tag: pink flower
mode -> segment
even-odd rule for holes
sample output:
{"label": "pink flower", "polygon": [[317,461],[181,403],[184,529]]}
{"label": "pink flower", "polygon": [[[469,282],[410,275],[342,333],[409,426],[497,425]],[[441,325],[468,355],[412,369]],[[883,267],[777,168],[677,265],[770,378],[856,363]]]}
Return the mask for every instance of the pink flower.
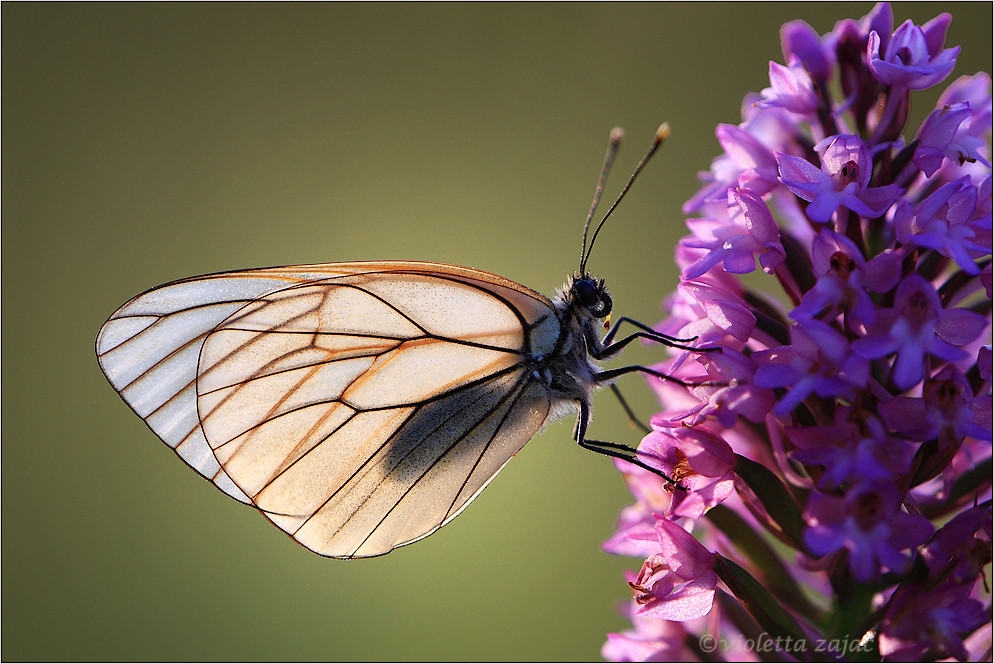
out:
{"label": "pink flower", "polygon": [[657,620],[639,615],[636,611],[638,605],[633,603],[628,610],[634,629],[626,630],[620,633],[609,633],[600,654],[606,661],[619,662],[684,661],[690,661],[692,655],[685,644],[689,635],[682,623]]}
{"label": "pink flower", "polygon": [[657,519],[655,535],[659,548],[659,553],[648,556],[637,576],[629,580],[629,585],[632,589],[637,608],[634,614],[663,620],[686,621],[701,617],[710,612],[714,598],[717,575],[712,569],[714,555],[706,549],[691,535],[678,525],[666,519]]}
{"label": "pink flower", "polygon": [[712,433],[700,427],[681,427],[676,429],[650,432],[639,445],[639,459],[660,470],[689,491],[675,491],[669,510],[671,516],[696,519],[729,496],[733,490],[735,456],[726,442]]}

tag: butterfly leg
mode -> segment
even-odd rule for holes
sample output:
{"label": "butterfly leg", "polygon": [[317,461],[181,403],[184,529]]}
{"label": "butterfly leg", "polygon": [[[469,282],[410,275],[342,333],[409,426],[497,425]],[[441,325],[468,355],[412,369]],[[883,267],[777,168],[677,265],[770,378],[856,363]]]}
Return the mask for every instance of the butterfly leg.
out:
{"label": "butterfly leg", "polygon": [[626,400],[617,385],[613,383],[608,387],[617,398],[630,422],[644,433],[648,433],[651,430],[650,427],[640,420]]}
{"label": "butterfly leg", "polygon": [[[636,339],[645,339],[666,345],[670,347],[688,351],[705,350],[684,345],[680,342],[693,342],[697,337],[687,338],[677,338],[657,332],[647,325],[626,316],[622,316],[618,319],[602,341],[603,346],[600,351],[592,353],[595,359],[604,359],[617,353],[630,343]],[[639,328],[640,331],[630,335],[619,341],[614,341],[622,323],[629,323]]]}
{"label": "butterfly leg", "polygon": [[637,450],[625,445],[611,442],[586,439],[587,424],[590,418],[590,406],[585,399],[578,400],[579,412],[576,431],[576,442],[583,448],[604,455],[622,460],[644,469],[660,477],[675,488],[687,491],[687,489],[659,470],[641,461],[637,456]]}
{"label": "butterfly leg", "polygon": [[635,372],[639,372],[651,375],[664,380],[688,387],[690,387],[680,379],[665,374],[659,371],[639,365],[631,365],[602,371],[595,373],[593,377],[596,382],[604,382],[625,374]]}
{"label": "butterfly leg", "polygon": [[603,340],[605,345],[611,345],[619,330],[622,323],[628,323],[638,328],[647,333],[647,335],[659,340],[661,343],[672,342],[685,343],[694,341],[697,337],[685,338],[681,338],[675,337],[661,333],[655,330],[650,326],[627,316],[620,316],[615,322],[611,329]]}

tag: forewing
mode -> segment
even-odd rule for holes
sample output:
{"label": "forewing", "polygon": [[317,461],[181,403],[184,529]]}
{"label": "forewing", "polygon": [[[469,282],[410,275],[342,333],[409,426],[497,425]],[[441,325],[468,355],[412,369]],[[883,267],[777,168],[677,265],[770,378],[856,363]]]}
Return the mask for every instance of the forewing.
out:
{"label": "forewing", "polygon": [[195,387],[200,350],[208,334],[230,315],[268,292],[342,273],[331,266],[305,266],[294,268],[278,268],[209,275],[169,283],[141,294],[118,309],[102,327],[96,339],[96,352],[100,366],[112,386],[153,431],[188,464],[228,494],[243,502],[250,502],[221,469],[205,439],[197,416]]}
{"label": "forewing", "polygon": [[543,296],[501,278],[468,269],[434,264],[388,262],[338,264],[212,275],[163,286],[124,305],[102,329],[96,346],[103,370],[125,399],[159,436],[199,472],[239,500],[252,503],[304,545],[324,555],[339,557],[375,556],[429,534],[457,515],[541,426],[548,413],[548,399],[521,366],[535,332],[555,322],[551,304]]}

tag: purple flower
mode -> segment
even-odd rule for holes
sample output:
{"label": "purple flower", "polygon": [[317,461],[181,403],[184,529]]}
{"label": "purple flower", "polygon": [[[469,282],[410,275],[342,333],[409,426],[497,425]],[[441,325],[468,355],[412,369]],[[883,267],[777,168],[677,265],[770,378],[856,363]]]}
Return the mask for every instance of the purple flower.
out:
{"label": "purple flower", "polygon": [[894,21],[892,10],[889,3],[885,2],[878,2],[868,14],[860,19],[859,24],[859,33],[865,43],[868,39],[870,33],[875,31],[882,36],[882,46],[886,47],[889,41],[889,37],[892,31]]}
{"label": "purple flower", "polygon": [[818,489],[830,490],[841,486],[845,483],[857,483],[861,481],[890,481],[896,479],[909,469],[915,450],[911,444],[892,436],[878,419],[867,413],[860,412],[850,407],[841,407],[836,411],[834,427],[788,427],[787,433],[791,440],[799,449],[791,455],[792,460],[809,465],[820,466],[822,470],[817,481]]}
{"label": "purple flower", "polygon": [[932,527],[925,518],[900,511],[900,497],[892,485],[882,482],[867,482],[852,488],[844,497],[822,494],[812,494],[805,516],[808,527],[804,534],[804,542],[814,556],[824,556],[843,550],[849,551],[849,567],[856,581],[866,582],[878,576],[881,566],[900,573],[909,567],[910,559],[902,552],[910,547],[922,544],[932,534]]}
{"label": "purple flower", "polygon": [[817,320],[811,320],[791,328],[791,345],[772,349],[753,354],[753,358],[759,365],[754,381],[758,386],[768,388],[788,388],[786,394],[774,408],[774,412],[780,415],[789,413],[810,395],[815,394],[821,397],[850,397],[858,385],[864,384],[868,376],[868,365],[863,359],[851,352],[849,345],[844,336],[825,323]]}
{"label": "purple flower", "polygon": [[990,409],[990,396],[975,397],[965,377],[953,365],[948,365],[934,376],[925,381],[922,397],[897,397],[881,404],[879,410],[886,424],[894,430],[918,440],[940,439],[941,445],[958,444],[966,436],[989,438],[991,434]]}
{"label": "purple flower", "polygon": [[944,185],[914,208],[908,201],[901,200],[896,210],[894,220],[898,241],[915,246],[931,248],[956,261],[965,272],[975,275],[980,273],[980,267],[974,262],[972,255],[983,255],[987,249],[973,240],[978,234],[978,229],[972,226],[978,201],[978,189],[970,181],[969,177],[965,176],[957,181]]}
{"label": "purple flower", "polygon": [[941,95],[938,102],[938,108],[951,107],[966,103],[972,113],[960,129],[958,136],[965,136],[982,141],[975,157],[990,169],[991,164],[988,160],[980,158],[979,154],[986,150],[986,143],[983,139],[986,132],[990,131],[992,120],[991,80],[988,74],[981,72],[971,76],[962,76],[952,83]]}
{"label": "purple flower", "polygon": [[943,14],[922,26],[916,26],[909,19],[897,29],[888,41],[883,55],[881,55],[881,38],[876,31],[870,32],[867,47],[867,55],[870,69],[878,80],[884,83],[914,90],[922,90],[937,84],[946,78],[954,68],[960,48],[943,49],[947,29],[951,19],[950,14]]}
{"label": "purple flower", "polygon": [[968,103],[963,102],[938,108],[930,114],[920,129],[918,146],[914,151],[913,161],[927,177],[931,177],[940,167],[945,157],[960,163],[979,161],[990,165],[979,152],[984,143],[982,139],[969,133],[969,125],[964,125],[973,115]]}
{"label": "purple flower", "polygon": [[681,241],[688,247],[709,250],[704,256],[683,272],[686,279],[699,277],[721,261],[725,271],[735,274],[744,274],[755,270],[757,256],[765,272],[772,272],[784,259],[785,253],[779,239],[779,230],[768,209],[762,200],[746,189],[735,188],[728,190],[728,220],[696,220],[688,226],[695,234]]}
{"label": "purple flower", "polygon": [[790,316],[796,320],[815,317],[827,309],[845,311],[851,329],[857,323],[868,325],[875,322],[877,315],[876,307],[868,292],[887,292],[895,286],[900,277],[901,256],[892,252],[885,252],[875,257],[867,264],[862,253],[850,239],[824,228],[812,242],[812,267],[817,279],[815,286],[804,294],[802,303],[791,312]]}
{"label": "purple flower", "polygon": [[980,377],[984,380],[990,382],[994,373],[994,350],[991,345],[987,345],[980,348],[978,352],[977,366]]}
{"label": "purple flower", "polygon": [[771,149],[765,145],[750,131],[733,125],[721,124],[716,129],[715,134],[725,153],[713,162],[710,171],[699,176],[706,186],[683,206],[686,213],[699,211],[707,203],[717,201],[725,202],[727,189],[737,186],[747,187],[758,196],[762,196],[776,186],[778,177],[776,160]]}
{"label": "purple flower", "polygon": [[852,19],[845,19],[837,23],[832,35],[840,42],[850,40],[861,45],[861,50],[865,48],[870,32],[877,32],[881,37],[882,42],[881,46],[886,48],[893,26],[893,13],[888,2],[878,2],[868,14],[857,21]]}
{"label": "purple flower", "polygon": [[675,426],[682,421],[686,424],[693,425],[711,418],[717,420],[722,426],[732,427],[740,416],[755,422],[763,422],[776,403],[773,390],[757,386],[753,379],[758,366],[750,357],[738,350],[724,346],[722,352],[713,354],[701,359],[700,363],[704,370],[703,374],[680,373],[679,377],[686,383],[693,385],[692,394],[699,400],[689,408],[675,413],[668,422],[668,426]]}
{"label": "purple flower", "polygon": [[977,506],[962,512],[939,530],[922,549],[922,557],[933,575],[947,576],[952,583],[961,584],[970,583],[982,573],[984,567],[992,561],[991,545],[992,536],[991,506]]}
{"label": "purple flower", "polygon": [[791,60],[787,68],[770,60],[769,67],[769,75],[771,87],[762,90],[763,100],[762,104],[768,106],[778,106],[795,113],[805,114],[814,112],[819,107],[819,101],[809,74],[798,60]]}
{"label": "purple flower", "polygon": [[[992,433],[992,352],[989,343],[992,309],[992,182],[989,145],[992,107],[988,74],[959,78],[941,93],[937,109],[918,127],[907,124],[917,91],[947,77],[959,51],[944,45],[950,17],[944,14],[920,27],[906,21],[896,32],[890,5],[882,2],[859,21],[843,21],[821,38],[802,20],[789,23],[780,30],[785,66],[770,62],[770,88],[744,94],[739,125],[721,124],[715,132],[723,149],[684,208],[690,233],[674,249],[682,280],[662,304],[667,317],[654,328],[667,335],[692,339],[691,348],[672,348],[652,369],[672,379],[647,378],[662,405],[638,450],[640,460],[690,490],[676,492],[649,470],[617,462],[637,502],[623,509],[605,550],[646,560],[639,573],[628,576],[635,595],[634,630],[610,636],[603,653],[611,659],[700,657],[709,653],[688,647],[698,633],[734,635],[745,611],[767,632],[830,641],[823,626],[858,625],[854,645],[868,628],[879,637],[862,641],[857,660],[983,657],[989,650],[989,588],[984,575],[991,558],[990,462]],[[699,518],[701,545],[677,524]],[[714,574],[726,594],[713,614]],[[705,616],[670,632],[665,621]],[[774,660],[774,653],[741,651],[754,658]],[[840,601],[873,593],[872,603]],[[811,595],[825,598],[823,608],[810,606]],[[820,656],[790,651],[800,661]],[[740,652],[722,651],[729,662]]]}
{"label": "purple flower", "polygon": [[963,638],[990,620],[980,601],[969,597],[963,586],[947,584],[931,592],[922,594],[917,588],[900,589],[891,600],[879,637],[881,655],[893,661],[920,661],[924,658],[934,661],[946,657],[954,657],[962,662],[971,659],[963,643]]}
{"label": "purple flower", "polygon": [[792,58],[796,58],[807,70],[814,79],[821,81],[826,81],[832,73],[832,49],[830,45],[825,45],[815,30],[807,23],[802,20],[795,20],[785,24],[780,30],[781,46],[785,61],[789,62]]}
{"label": "purple flower", "polygon": [[841,135],[832,138],[824,152],[820,170],[802,157],[776,152],[781,182],[794,194],[811,203],[806,209],[808,217],[813,221],[821,223],[827,222],[839,207],[843,206],[863,216],[879,218],[905,190],[894,184],[878,187],[869,187],[872,165],[869,151],[859,138],[853,135]]}
{"label": "purple flower", "polygon": [[660,332],[684,338],[696,337],[696,343],[702,347],[723,340],[726,336],[743,341],[748,340],[756,322],[756,318],[744,301],[734,293],[710,281],[698,280],[689,280],[681,283],[678,288],[679,301],[671,304],[676,319],[682,323],[677,329],[667,326],[660,328]]}
{"label": "purple flower", "polygon": [[677,429],[651,432],[640,443],[638,453],[641,460],[658,469],[687,489],[688,491],[676,491],[667,516],[697,518],[732,494],[733,480],[734,454],[726,442],[703,428],[682,427]]}
{"label": "purple flower", "polygon": [[696,619],[710,612],[713,602],[717,577],[712,569],[713,555],[681,527],[666,519],[658,519],[655,531],[659,552],[648,557],[637,576],[629,580],[637,607],[635,611],[636,615],[665,620],[684,621]]}
{"label": "purple flower", "polygon": [[984,316],[962,308],[944,309],[937,294],[931,284],[917,274],[910,274],[898,285],[893,308],[882,311],[878,321],[865,337],[854,342],[853,349],[865,358],[874,359],[897,353],[892,375],[894,383],[901,391],[919,383],[923,376],[925,356],[930,355],[949,362],[966,358],[966,352],[959,347],[976,339],[986,324]]}
{"label": "purple flower", "polygon": [[[991,232],[992,228],[992,189],[992,176],[988,173],[977,188],[977,203],[969,223],[978,231],[975,237],[976,243],[983,246],[983,254],[991,255],[993,237]],[[989,265],[986,269],[990,269]]]}

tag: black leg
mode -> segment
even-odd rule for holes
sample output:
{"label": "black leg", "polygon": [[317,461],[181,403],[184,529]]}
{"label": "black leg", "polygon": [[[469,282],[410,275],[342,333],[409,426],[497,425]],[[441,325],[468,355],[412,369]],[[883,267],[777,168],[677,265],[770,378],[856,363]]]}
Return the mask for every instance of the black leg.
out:
{"label": "black leg", "polygon": [[590,416],[590,406],[582,399],[578,402],[580,411],[577,423],[576,437],[577,443],[583,448],[604,455],[622,460],[644,469],[660,477],[671,486],[685,492],[689,490],[657,469],[650,466],[637,458],[637,450],[622,444],[586,439],[587,424]]}
{"label": "black leg", "polygon": [[[710,347],[698,348],[682,345],[682,342],[693,342],[697,337],[687,338],[677,338],[657,332],[647,325],[623,315],[616,322],[603,340],[604,348],[598,353],[590,353],[596,359],[604,359],[617,353],[630,343],[636,339],[642,338],[682,350],[705,352],[721,351],[721,347]],[[641,332],[637,332],[617,342],[613,341],[622,322],[627,322],[641,329]]]}
{"label": "black leg", "polygon": [[622,394],[617,385],[612,383],[609,387],[620,403],[630,422],[644,433],[649,433],[652,429],[638,418]]}
{"label": "black leg", "polygon": [[668,338],[656,334],[652,334],[645,332],[637,332],[619,341],[607,345],[598,353],[590,353],[596,359],[603,359],[611,356],[617,353],[634,340],[641,338],[664,344],[669,347],[689,351],[703,351],[711,349],[696,348],[679,344],[669,340]]}
{"label": "black leg", "polygon": [[639,365],[628,366],[605,370],[597,373],[593,376],[594,380],[598,382],[603,382],[628,373],[637,372],[648,374],[670,382],[676,383],[685,387],[692,387],[697,385],[688,385],[681,380],[650,368]]}
{"label": "black leg", "polygon": [[606,345],[610,345],[617,334],[619,328],[622,323],[626,322],[635,326],[659,339],[661,343],[672,342],[689,342],[694,341],[697,337],[689,338],[681,338],[673,337],[655,331],[652,327],[641,322],[626,316],[620,316],[617,320],[603,340]]}

